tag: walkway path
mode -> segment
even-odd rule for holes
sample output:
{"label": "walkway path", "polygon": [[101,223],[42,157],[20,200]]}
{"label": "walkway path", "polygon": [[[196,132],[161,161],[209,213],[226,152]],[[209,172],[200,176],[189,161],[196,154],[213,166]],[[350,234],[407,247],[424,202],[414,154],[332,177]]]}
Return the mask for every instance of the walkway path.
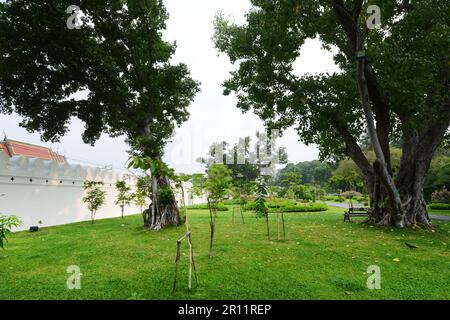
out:
{"label": "walkway path", "polygon": [[[350,207],[349,203],[340,203],[325,201],[326,204],[330,206],[347,209]],[[449,221],[450,221],[450,216],[444,215],[429,215],[429,216],[432,220]],[[353,206],[356,208],[358,207],[362,207],[362,206],[358,204]]]}

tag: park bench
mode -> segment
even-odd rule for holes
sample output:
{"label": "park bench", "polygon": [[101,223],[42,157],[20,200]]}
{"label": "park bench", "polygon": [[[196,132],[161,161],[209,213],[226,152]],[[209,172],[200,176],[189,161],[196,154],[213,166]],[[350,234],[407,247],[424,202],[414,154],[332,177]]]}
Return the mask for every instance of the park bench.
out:
{"label": "park bench", "polygon": [[350,210],[344,212],[344,222],[349,221],[347,222],[351,222],[350,216],[357,217],[364,217],[368,216],[368,208],[359,207],[361,208],[354,208],[352,207],[348,209]]}

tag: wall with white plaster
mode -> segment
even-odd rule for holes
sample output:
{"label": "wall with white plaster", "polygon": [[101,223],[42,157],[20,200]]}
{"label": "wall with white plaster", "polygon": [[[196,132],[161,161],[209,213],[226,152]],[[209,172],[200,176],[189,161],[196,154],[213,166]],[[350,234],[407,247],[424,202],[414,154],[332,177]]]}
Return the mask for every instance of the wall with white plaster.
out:
{"label": "wall with white plaster", "polygon": [[[42,227],[58,225],[76,222],[90,220],[90,213],[82,199],[85,195],[83,184],[85,180],[103,181],[103,188],[107,193],[105,205],[96,213],[96,219],[119,217],[121,213],[120,207],[114,204],[117,194],[115,186],[116,181],[125,180],[130,187],[135,185],[135,177],[129,174],[105,169],[88,167],[79,165],[59,164],[53,161],[49,161],[15,156],[11,158],[0,152],[0,195],[6,194],[0,197],[0,213],[19,216],[24,224],[16,230],[24,230],[32,226],[38,226]],[[140,213],[140,208],[134,205],[125,207],[125,215]]]}

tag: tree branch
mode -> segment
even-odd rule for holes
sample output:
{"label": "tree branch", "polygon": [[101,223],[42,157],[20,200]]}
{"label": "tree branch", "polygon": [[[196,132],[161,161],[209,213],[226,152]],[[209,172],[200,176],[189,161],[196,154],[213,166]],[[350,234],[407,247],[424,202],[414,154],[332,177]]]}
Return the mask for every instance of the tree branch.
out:
{"label": "tree branch", "polygon": [[[377,121],[376,128],[378,137],[388,170],[391,174],[391,162],[389,144],[389,136],[391,128],[390,117],[390,109],[388,101],[386,97],[381,91],[374,71],[369,61],[366,59],[363,70],[368,91],[368,96],[372,103],[372,109]],[[360,31],[357,22],[361,13],[363,2],[362,0],[355,0],[353,9],[350,13],[345,7],[342,0],[330,0],[335,10],[335,13],[341,25],[348,37],[353,49],[353,57],[355,57],[358,48],[357,39],[360,38],[361,43],[363,43],[368,30],[366,25],[363,31]],[[362,49],[365,47],[361,44]]]}
{"label": "tree branch", "polygon": [[364,154],[362,150],[358,144],[355,138],[349,131],[346,127],[335,123],[335,130],[338,135],[344,140],[346,148],[346,153],[355,163],[362,172],[365,177],[373,176],[374,172],[373,168]]}

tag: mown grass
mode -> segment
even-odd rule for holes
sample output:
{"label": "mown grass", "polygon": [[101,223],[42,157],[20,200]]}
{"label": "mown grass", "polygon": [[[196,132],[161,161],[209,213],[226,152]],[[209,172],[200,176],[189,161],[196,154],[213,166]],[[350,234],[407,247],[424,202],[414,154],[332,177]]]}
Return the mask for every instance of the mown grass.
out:
{"label": "mown grass", "polygon": [[[200,286],[191,291],[187,290],[187,249],[185,244],[180,270],[179,287],[175,294],[171,293],[174,265],[176,241],[184,232],[184,227],[172,228],[160,232],[144,231],[140,215],[116,219],[98,220],[94,226],[87,222],[43,229],[36,233],[22,232],[11,235],[4,251],[0,251],[0,299],[265,299],[450,299],[450,293],[450,222],[436,222],[436,230],[401,230],[371,227],[360,223],[342,223],[342,209],[333,208],[326,212],[316,213],[286,213],[287,241],[267,241],[266,236],[265,221],[249,213],[245,213],[245,224],[239,223],[232,224],[230,211],[218,213],[213,259],[208,257],[209,215],[205,210],[193,210],[189,212],[197,265],[200,277]],[[82,273],[81,290],[66,289],[67,269],[70,265],[79,265]],[[367,269],[371,264],[381,267],[381,290],[366,289]],[[271,227],[272,239],[276,238],[276,215],[272,215]],[[418,249],[409,249],[404,242],[416,245]]]}

